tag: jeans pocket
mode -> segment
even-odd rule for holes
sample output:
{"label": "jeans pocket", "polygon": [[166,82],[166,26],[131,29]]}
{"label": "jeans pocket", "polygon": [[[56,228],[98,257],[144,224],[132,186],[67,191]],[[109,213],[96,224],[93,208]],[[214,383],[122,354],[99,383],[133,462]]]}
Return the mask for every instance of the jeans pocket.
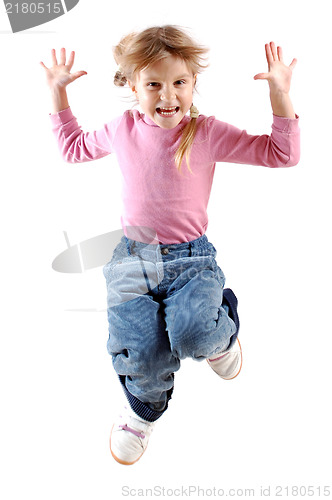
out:
{"label": "jeans pocket", "polygon": [[138,298],[149,293],[160,283],[158,270],[154,262],[144,261],[140,257],[128,256],[123,259],[111,262],[107,270],[107,279],[106,277],[108,296],[108,307],[113,307]]}
{"label": "jeans pocket", "polygon": [[216,275],[217,279],[220,284],[220,285],[223,289],[225,284],[226,279],[224,274],[220,267],[216,264]]}
{"label": "jeans pocket", "polygon": [[121,264],[122,260],[123,260],[128,257],[128,253],[125,241],[122,239],[118,244],[114,250],[113,253],[111,260],[103,266],[103,274],[107,281],[109,281],[111,277],[112,270],[118,265],[116,264]]}

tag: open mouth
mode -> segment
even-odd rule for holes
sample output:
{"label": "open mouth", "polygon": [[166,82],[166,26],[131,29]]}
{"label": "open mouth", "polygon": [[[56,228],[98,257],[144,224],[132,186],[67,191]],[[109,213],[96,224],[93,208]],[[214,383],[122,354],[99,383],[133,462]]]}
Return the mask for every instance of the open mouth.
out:
{"label": "open mouth", "polygon": [[178,112],[180,108],[176,106],[177,107],[168,107],[162,108],[160,107],[156,108],[157,113],[162,116],[168,117],[172,117],[173,116]]}

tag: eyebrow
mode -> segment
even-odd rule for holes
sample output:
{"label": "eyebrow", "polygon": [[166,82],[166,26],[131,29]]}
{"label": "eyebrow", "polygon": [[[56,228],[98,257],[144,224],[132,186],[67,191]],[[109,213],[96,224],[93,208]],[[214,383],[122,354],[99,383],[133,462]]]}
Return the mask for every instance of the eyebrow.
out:
{"label": "eyebrow", "polygon": [[[158,81],[160,79],[159,76],[153,75],[146,75],[148,76],[144,76],[143,79],[145,81]],[[176,81],[185,78],[190,78],[191,76],[190,74],[186,73],[180,76],[175,78],[174,81]]]}

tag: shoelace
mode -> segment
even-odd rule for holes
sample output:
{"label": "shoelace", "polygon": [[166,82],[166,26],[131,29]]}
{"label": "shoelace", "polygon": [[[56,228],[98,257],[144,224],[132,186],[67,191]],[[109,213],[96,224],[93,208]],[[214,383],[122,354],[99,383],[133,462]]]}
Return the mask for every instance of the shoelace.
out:
{"label": "shoelace", "polygon": [[120,427],[121,429],[129,432],[142,439],[145,439],[145,434],[143,432],[135,431],[137,430],[130,428],[132,427],[127,426],[127,424],[123,424],[125,425],[119,425],[119,429]]}

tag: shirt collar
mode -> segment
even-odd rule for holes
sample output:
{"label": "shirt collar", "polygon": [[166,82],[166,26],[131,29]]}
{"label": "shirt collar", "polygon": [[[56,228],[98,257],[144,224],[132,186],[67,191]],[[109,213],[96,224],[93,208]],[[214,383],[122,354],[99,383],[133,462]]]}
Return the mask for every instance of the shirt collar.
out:
{"label": "shirt collar", "polygon": [[[151,119],[146,115],[142,113],[141,116],[141,120],[142,118],[143,122],[150,126],[161,128]],[[178,128],[181,125],[185,124],[187,118],[189,118],[188,116],[184,116],[180,123],[175,127],[172,129],[163,129],[166,130],[174,130]]]}

